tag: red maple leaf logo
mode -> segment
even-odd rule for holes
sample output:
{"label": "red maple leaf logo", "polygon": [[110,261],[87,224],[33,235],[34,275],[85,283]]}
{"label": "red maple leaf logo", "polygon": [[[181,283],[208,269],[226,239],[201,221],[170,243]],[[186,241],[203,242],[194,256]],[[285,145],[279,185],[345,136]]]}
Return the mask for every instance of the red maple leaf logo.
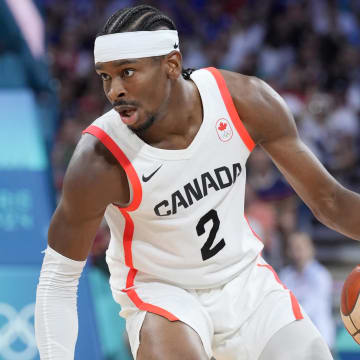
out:
{"label": "red maple leaf logo", "polygon": [[220,122],[218,129],[218,130],[223,131],[227,128],[227,124],[226,123]]}

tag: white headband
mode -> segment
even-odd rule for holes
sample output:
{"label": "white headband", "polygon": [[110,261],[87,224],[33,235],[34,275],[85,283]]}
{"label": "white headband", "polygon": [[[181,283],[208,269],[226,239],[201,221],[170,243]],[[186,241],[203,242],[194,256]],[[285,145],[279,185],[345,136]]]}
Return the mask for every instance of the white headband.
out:
{"label": "white headband", "polygon": [[100,62],[105,62],[124,59],[158,56],[167,54],[174,50],[179,51],[179,42],[177,30],[157,30],[155,31],[139,31],[119,33],[104,35],[97,37],[95,41],[94,52],[95,63]]}

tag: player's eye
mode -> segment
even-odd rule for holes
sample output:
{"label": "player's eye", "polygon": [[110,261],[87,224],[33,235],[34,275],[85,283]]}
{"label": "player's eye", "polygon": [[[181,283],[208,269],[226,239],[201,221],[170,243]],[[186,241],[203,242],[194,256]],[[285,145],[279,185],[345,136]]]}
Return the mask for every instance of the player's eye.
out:
{"label": "player's eye", "polygon": [[110,76],[109,75],[104,73],[100,73],[100,77],[101,77],[103,81],[106,81],[110,80]]}
{"label": "player's eye", "polygon": [[130,69],[126,69],[124,70],[123,71],[123,77],[129,77],[133,76],[133,75],[135,71],[136,70]]}

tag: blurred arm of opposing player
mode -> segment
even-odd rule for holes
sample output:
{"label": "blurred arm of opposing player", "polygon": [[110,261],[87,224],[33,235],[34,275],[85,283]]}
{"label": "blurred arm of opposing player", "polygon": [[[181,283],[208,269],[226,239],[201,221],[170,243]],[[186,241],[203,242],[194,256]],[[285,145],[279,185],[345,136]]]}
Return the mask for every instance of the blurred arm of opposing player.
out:
{"label": "blurred arm of opposing player", "polygon": [[344,187],[335,180],[301,140],[298,135],[294,119],[285,102],[273,89],[261,80],[254,77],[249,77],[226,71],[222,71],[240,117],[252,138],[258,144],[269,154],[273,161],[297,193],[312,211],[316,218],[327,226],[351,238],[360,240],[360,196]]}
{"label": "blurred arm of opposing player", "polygon": [[107,205],[113,202],[123,204],[128,202],[128,185],[125,173],[112,156],[98,140],[89,134],[85,134],[81,139],[70,162],[64,181],[62,197],[51,221],[48,237],[48,246],[46,250],[37,289],[35,315],[35,327],[36,339],[41,359],[62,360],[73,359],[78,330],[77,305],[77,292],[78,282],[98,228],[102,220]]}

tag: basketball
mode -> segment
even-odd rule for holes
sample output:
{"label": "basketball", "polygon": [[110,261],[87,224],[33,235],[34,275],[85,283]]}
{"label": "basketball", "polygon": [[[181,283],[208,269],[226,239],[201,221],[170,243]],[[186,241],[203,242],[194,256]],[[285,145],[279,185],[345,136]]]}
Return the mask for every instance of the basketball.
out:
{"label": "basketball", "polygon": [[341,296],[341,305],[340,310],[342,319],[345,327],[350,334],[359,345],[360,343],[360,278],[360,265],[357,265],[351,272],[346,279],[343,286]]}

